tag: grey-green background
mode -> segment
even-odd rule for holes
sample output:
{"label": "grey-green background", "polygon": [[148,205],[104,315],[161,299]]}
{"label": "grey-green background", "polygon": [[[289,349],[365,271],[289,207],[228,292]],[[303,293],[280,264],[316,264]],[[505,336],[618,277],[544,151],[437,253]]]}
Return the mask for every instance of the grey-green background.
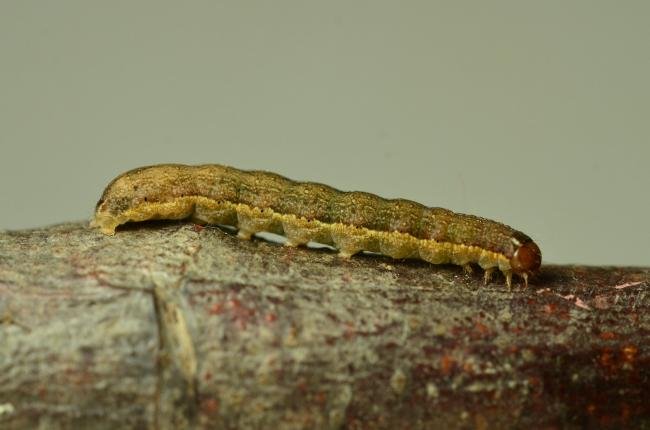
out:
{"label": "grey-green background", "polygon": [[650,113],[650,2],[644,1],[263,1],[4,1],[0,2],[0,228],[15,229],[88,218],[105,184],[114,176],[132,167],[163,162],[216,163],[275,171],[295,179],[321,181],[342,189],[370,191],[386,197],[400,197],[500,220],[529,234],[540,244],[546,262],[650,265],[649,199]]}

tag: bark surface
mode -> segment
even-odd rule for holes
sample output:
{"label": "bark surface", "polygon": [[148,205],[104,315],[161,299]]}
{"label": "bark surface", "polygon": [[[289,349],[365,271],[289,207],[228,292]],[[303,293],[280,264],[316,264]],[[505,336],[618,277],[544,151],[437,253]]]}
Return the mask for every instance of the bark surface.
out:
{"label": "bark surface", "polygon": [[345,261],[328,249],[287,248],[264,240],[241,241],[228,231],[182,223],[150,223],[121,229],[114,237],[105,236],[80,222],[39,229],[0,233],[0,429],[30,429],[307,428],[447,428],[650,428],[650,268],[545,266],[527,290],[518,284],[508,291],[501,276],[485,287],[480,272],[470,276],[455,266],[435,266],[419,261],[404,261],[366,254]]}

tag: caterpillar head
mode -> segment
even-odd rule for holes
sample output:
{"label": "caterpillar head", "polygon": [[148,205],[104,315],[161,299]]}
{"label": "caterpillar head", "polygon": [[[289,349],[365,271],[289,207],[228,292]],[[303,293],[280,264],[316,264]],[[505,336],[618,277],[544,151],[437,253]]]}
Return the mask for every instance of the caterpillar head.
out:
{"label": "caterpillar head", "polygon": [[513,272],[522,276],[526,277],[535,273],[538,271],[541,265],[542,256],[539,248],[532,240],[528,239],[528,241],[523,242],[513,239],[515,243],[516,247],[515,251],[510,260],[510,265]]}

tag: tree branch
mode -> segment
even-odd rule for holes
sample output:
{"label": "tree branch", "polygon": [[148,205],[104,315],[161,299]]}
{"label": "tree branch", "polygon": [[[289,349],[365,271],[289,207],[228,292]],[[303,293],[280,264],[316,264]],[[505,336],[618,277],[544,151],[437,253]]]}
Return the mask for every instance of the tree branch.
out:
{"label": "tree branch", "polygon": [[330,251],[287,248],[261,240],[241,241],[225,230],[180,223],[153,223],[128,227],[109,238],[79,223],[32,230],[0,233],[0,428],[52,428],[388,428],[637,427],[650,426],[650,352],[648,346],[650,268],[546,266],[527,290],[519,285],[508,291],[501,277],[484,287],[481,274],[468,275],[455,266],[435,266],[418,261],[397,261],[367,254],[344,261]]}

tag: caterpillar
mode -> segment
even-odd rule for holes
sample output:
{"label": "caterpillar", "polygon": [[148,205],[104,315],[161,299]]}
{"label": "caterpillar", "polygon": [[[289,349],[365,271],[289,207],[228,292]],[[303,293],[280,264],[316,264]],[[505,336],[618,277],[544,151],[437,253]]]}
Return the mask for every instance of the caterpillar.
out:
{"label": "caterpillar", "polygon": [[294,181],[274,173],[263,171],[247,171],[216,164],[197,165],[161,164],[134,169],[122,174],[109,183],[97,204],[91,225],[107,235],[114,235],[117,227],[125,223],[157,219],[175,220],[188,218],[200,224],[232,225],[238,228],[238,237],[249,240],[253,234],[264,231],[284,235],[288,246],[297,246],[315,242],[334,246],[342,257],[349,257],[361,251],[377,252],[396,259],[418,258],[434,264],[450,263],[462,266],[469,271],[474,264],[484,269],[484,283],[488,283],[496,268],[504,274],[507,286],[511,287],[513,274],[522,278],[527,287],[529,277],[537,272],[541,264],[541,251],[529,236],[504,224],[476,216],[457,213],[443,208],[430,207],[405,199],[387,199],[365,192],[344,192],[320,183]]}

